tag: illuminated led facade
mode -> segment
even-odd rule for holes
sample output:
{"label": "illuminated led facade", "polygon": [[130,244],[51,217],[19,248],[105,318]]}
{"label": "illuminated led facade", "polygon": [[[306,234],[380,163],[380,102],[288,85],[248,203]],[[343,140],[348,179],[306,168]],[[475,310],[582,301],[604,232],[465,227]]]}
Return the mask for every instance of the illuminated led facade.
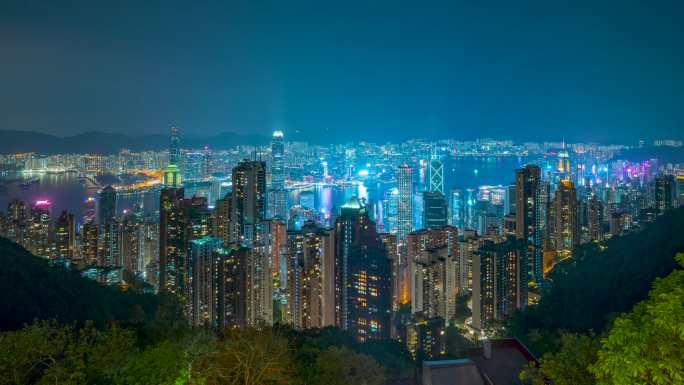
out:
{"label": "illuminated led facade", "polygon": [[439,228],[447,225],[447,203],[442,193],[436,191],[434,192],[423,192],[423,228],[429,229],[434,228]]}

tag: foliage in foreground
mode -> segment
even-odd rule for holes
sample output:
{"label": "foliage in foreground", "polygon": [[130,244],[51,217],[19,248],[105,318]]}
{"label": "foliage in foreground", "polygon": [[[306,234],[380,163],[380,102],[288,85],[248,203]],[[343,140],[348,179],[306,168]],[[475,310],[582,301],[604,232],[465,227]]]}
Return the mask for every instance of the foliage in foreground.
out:
{"label": "foliage in foreground", "polygon": [[[596,337],[592,334],[587,335],[564,333],[561,338],[560,347],[556,352],[549,352],[543,355],[539,367],[530,366],[521,373],[521,379],[535,385],[543,385],[549,383],[556,385],[589,385],[684,384],[684,301],[684,270],[678,268],[666,277],[656,279],[647,299],[637,304],[631,312],[619,315],[602,338]],[[684,269],[684,253],[679,253],[676,259]]]}
{"label": "foliage in foreground", "polygon": [[[359,345],[353,342],[330,344],[324,338],[346,339],[346,334],[335,329],[323,330],[324,337],[299,333],[276,328],[252,329],[229,329],[218,335],[202,330],[187,331],[176,338],[167,338],[145,345],[134,330],[113,327],[102,330],[89,323],[80,328],[72,325],[61,325],[54,321],[40,321],[18,330],[0,333],[0,385],[19,384],[101,384],[124,385],[128,384],[227,385],[382,385],[388,371],[371,356],[358,351]],[[401,357],[394,356],[393,361],[402,361]],[[391,350],[385,354],[394,354]]]}

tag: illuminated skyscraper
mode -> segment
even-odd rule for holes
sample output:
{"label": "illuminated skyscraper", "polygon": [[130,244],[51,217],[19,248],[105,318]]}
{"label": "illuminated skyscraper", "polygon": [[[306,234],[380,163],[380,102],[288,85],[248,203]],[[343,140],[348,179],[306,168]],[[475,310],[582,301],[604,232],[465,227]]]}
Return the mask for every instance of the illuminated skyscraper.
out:
{"label": "illuminated skyscraper", "polygon": [[234,327],[243,327],[247,325],[247,262],[249,251],[248,249],[239,247],[230,248],[226,247],[222,247],[215,250],[213,256],[214,263],[213,278],[213,285],[216,295],[214,300],[215,306],[214,315],[215,323],[219,328]]}
{"label": "illuminated skyscraper", "polygon": [[98,247],[99,237],[99,226],[93,222],[86,222],[81,228],[80,240],[81,252],[81,256],[86,266],[94,266],[98,264],[100,252]]}
{"label": "illuminated skyscraper", "polygon": [[26,246],[34,255],[46,258],[52,257],[52,252],[50,242],[50,230],[51,222],[50,209],[51,203],[46,200],[38,200],[31,206],[27,229],[27,235]]}
{"label": "illuminated skyscraper", "polygon": [[525,241],[511,237],[506,242],[498,243],[487,240],[473,256],[473,301],[472,326],[478,330],[487,331],[494,326],[494,321],[499,321],[517,309],[525,308],[528,299],[527,284],[527,263],[525,254]]}
{"label": "illuminated skyscraper", "polygon": [[454,226],[462,230],[464,229],[464,209],[465,203],[463,194],[461,189],[454,189],[450,191],[449,202],[449,224]]}
{"label": "illuminated skyscraper", "polygon": [[365,208],[356,197],[353,197],[341,207],[341,215],[337,218],[335,226],[335,290],[336,324],[343,329],[349,331],[360,343],[369,339],[386,339],[390,336],[391,292],[391,264],[386,251],[376,232],[375,225],[369,218]]}
{"label": "illuminated skyscraper", "polygon": [[555,249],[561,256],[570,256],[575,247],[579,245],[580,238],[579,229],[578,207],[575,187],[569,179],[564,179],[559,182],[553,201],[553,211],[552,238]]}
{"label": "illuminated skyscraper", "polygon": [[443,163],[439,159],[437,155],[433,153],[432,157],[429,164],[429,192],[438,192],[444,195],[444,170]]}
{"label": "illuminated skyscraper", "polygon": [[659,175],[655,180],[654,185],[655,183],[655,207],[658,215],[662,215],[667,211],[673,208],[673,204],[675,193],[675,178],[671,175]]}
{"label": "illuminated skyscraper", "polygon": [[434,228],[439,228],[447,225],[447,203],[442,192],[423,192],[423,228],[429,229]]}
{"label": "illuminated skyscraper", "polygon": [[276,217],[282,220],[287,220],[287,215],[285,182],[284,155],[283,131],[274,131],[271,146],[271,154],[272,158],[271,163],[271,188],[273,203],[273,211],[272,216]]}
{"label": "illuminated skyscraper", "polygon": [[412,170],[410,166],[406,164],[398,167],[397,174],[397,180],[399,196],[397,212],[398,216],[398,229],[397,233],[400,243],[405,242],[408,235],[413,229],[413,217]]}
{"label": "illuminated skyscraper", "polygon": [[230,226],[231,206],[232,198],[230,192],[222,198],[217,200],[214,212],[213,236],[223,240],[224,244],[228,244],[231,242],[230,233]]}
{"label": "illuminated skyscraper", "polygon": [[180,163],[180,148],[178,132],[178,128],[172,127],[170,132],[171,136],[169,151],[169,164],[178,166]]}
{"label": "illuminated skyscraper", "polygon": [[543,256],[542,243],[543,239],[542,218],[543,212],[540,196],[541,176],[541,172],[539,167],[535,165],[528,165],[523,168],[516,171],[516,234],[517,238],[522,239],[526,242],[527,248],[527,256],[531,269],[531,277],[539,284],[543,278]]}
{"label": "illuminated skyscraper", "polygon": [[215,313],[216,299],[216,285],[214,281],[215,265],[215,253],[223,244],[221,239],[209,236],[205,236],[197,239],[193,239],[189,244],[188,267],[188,274],[189,278],[187,295],[186,300],[188,318],[193,326],[212,326],[217,316]]}
{"label": "illuminated skyscraper", "polygon": [[117,266],[119,259],[119,254],[117,238],[118,236],[118,224],[116,220],[116,215],[117,211],[116,207],[117,195],[116,191],[111,185],[107,185],[100,193],[98,202],[99,206],[98,212],[100,227],[99,231],[101,248],[100,265],[108,267]]}
{"label": "illuminated skyscraper", "polygon": [[588,241],[599,241],[603,239],[603,206],[597,195],[592,192],[586,201],[586,213],[585,211]]}
{"label": "illuminated skyscraper", "polygon": [[266,189],[266,180],[265,163],[258,161],[243,160],[232,170],[232,182],[233,190],[231,194],[231,216],[230,220],[231,230],[231,241],[235,242],[247,247],[252,247],[260,233],[259,228],[261,224],[266,218],[266,201],[265,197]]}
{"label": "illuminated skyscraper", "polygon": [[183,178],[184,182],[194,182],[202,180],[203,178],[205,166],[205,154],[201,152],[185,152],[183,158],[184,159],[183,166]]}
{"label": "illuminated skyscraper", "polygon": [[26,242],[27,216],[25,203],[22,201],[14,199],[8,203],[8,209],[6,223],[6,234],[7,238],[25,247],[26,247]]}
{"label": "illuminated skyscraper", "polygon": [[73,260],[75,256],[75,234],[76,232],[74,216],[65,210],[60,215],[55,224],[54,234],[55,236],[55,248],[57,258],[68,260]]}
{"label": "illuminated skyscraper", "polygon": [[182,206],[184,192],[182,188],[165,188],[161,190],[160,199],[159,252],[159,290],[180,294],[184,293],[185,287],[185,247],[186,243],[185,238],[186,232],[185,226],[186,222],[184,217],[185,213]]}

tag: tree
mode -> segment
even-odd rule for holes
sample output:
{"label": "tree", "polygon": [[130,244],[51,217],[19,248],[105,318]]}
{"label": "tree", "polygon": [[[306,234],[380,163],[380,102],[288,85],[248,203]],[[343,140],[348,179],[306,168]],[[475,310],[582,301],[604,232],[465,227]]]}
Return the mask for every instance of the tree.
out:
{"label": "tree", "polygon": [[212,347],[192,366],[192,376],[196,382],[208,385],[288,385],[293,384],[294,366],[288,346],[288,340],[269,328],[261,329],[248,328],[244,329],[229,329],[225,331],[223,338],[212,343]]}
{"label": "tree", "polygon": [[[601,348],[598,354],[598,360],[590,369],[596,377],[599,384],[618,384],[622,385],[637,384],[684,384],[684,270],[677,269],[664,278],[657,278],[647,299],[637,304],[631,312],[620,316],[615,320],[611,329],[607,336],[601,340]],[[682,268],[684,266],[684,253],[678,253],[676,259]]]}
{"label": "tree", "polygon": [[555,385],[593,385],[595,381],[591,372],[587,368],[595,361],[597,352],[599,345],[598,339],[591,335],[585,335],[570,333],[562,333],[560,340],[560,347],[558,351],[554,353],[549,352],[543,355],[538,368],[532,363],[522,371],[520,375],[520,379],[525,382],[535,385],[543,385],[549,382]]}
{"label": "tree", "polygon": [[373,358],[364,354],[356,353],[344,347],[330,347],[319,354],[316,363],[317,375],[311,383],[313,385],[382,385],[385,380],[383,367],[378,364]]}

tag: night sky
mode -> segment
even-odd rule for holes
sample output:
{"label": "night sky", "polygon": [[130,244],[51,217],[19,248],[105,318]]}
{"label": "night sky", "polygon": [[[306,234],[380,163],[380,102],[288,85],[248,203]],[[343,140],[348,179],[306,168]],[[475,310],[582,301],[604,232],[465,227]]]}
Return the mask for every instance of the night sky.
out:
{"label": "night sky", "polygon": [[639,138],[684,137],[684,1],[449,1],[445,3],[381,1],[300,2],[294,1],[205,2],[145,1],[120,2],[86,1],[0,1],[0,129],[33,130],[65,136],[86,131],[112,131],[132,134],[167,132],[169,125],[179,125],[187,134],[210,135],[225,131],[265,134],[279,128],[293,136],[308,136],[314,140],[400,140],[410,137],[451,138],[496,137],[520,140],[571,140],[633,142]]}

